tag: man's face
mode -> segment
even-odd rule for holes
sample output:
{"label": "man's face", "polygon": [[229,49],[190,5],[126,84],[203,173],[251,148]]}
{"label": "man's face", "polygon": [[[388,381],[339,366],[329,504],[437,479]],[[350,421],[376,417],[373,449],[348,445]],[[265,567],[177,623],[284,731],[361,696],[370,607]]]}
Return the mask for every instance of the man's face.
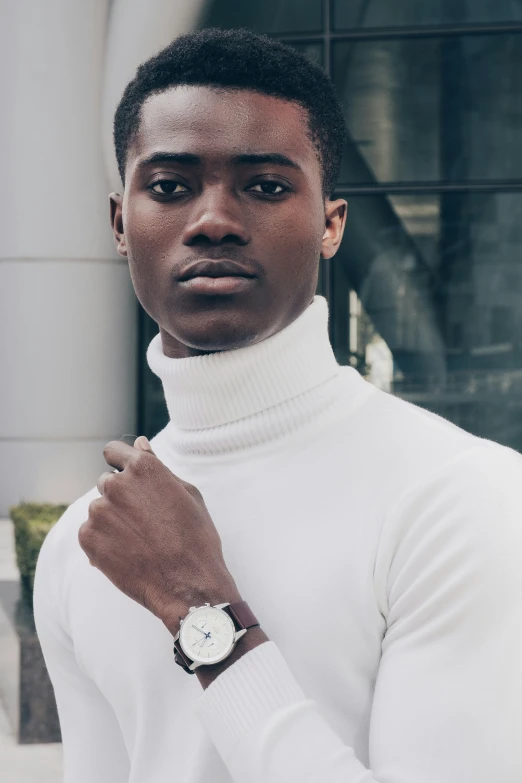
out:
{"label": "man's face", "polygon": [[[296,104],[245,90],[229,92],[202,86],[182,86],[148,97],[142,108],[140,129],[128,152],[124,195],[111,194],[111,218],[119,254],[127,257],[132,281],[141,306],[159,324],[164,354],[176,358],[243,347],[257,342],[281,330],[301,314],[313,300],[317,284],[319,257],[331,257],[338,248],[344,228],[346,201],[323,201],[320,163],[307,133],[307,114]],[[188,265],[202,261],[211,264],[221,260],[231,260],[245,269],[250,278],[198,279],[179,281]],[[235,288],[211,291],[209,286],[227,284]]]}

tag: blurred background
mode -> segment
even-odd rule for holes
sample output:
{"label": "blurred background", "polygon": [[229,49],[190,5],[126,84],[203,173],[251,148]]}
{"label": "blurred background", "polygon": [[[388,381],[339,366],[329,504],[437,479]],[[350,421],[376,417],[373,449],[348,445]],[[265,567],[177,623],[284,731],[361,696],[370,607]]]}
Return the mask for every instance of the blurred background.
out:
{"label": "blurred background", "polygon": [[[522,450],[522,0],[124,0],[0,0],[0,84],[3,121],[0,125],[1,186],[0,197],[0,518],[0,588],[4,585],[4,615],[0,596],[0,675],[15,713],[24,688],[19,660],[30,619],[22,629],[17,565],[9,509],[25,501],[67,505],[90,489],[106,466],[101,449],[124,432],[154,436],[168,421],[161,384],[146,366],[145,350],[158,329],[136,300],[125,260],[116,255],[109,223],[108,192],[121,189],[112,144],[112,117],[123,90],[138,65],[183,32],[204,27],[245,27],[284,40],[322,66],[334,81],[350,130],[336,195],[349,201],[348,222],[342,246],[335,259],[321,263],[318,291],[329,300],[331,341],[339,363],[352,366],[377,387],[437,412],[470,432]],[[58,781],[61,767],[56,718],[51,733],[40,707],[25,707],[25,719],[15,716],[14,739],[0,710],[0,754],[7,781]],[[15,747],[16,742],[57,744],[30,748]],[[16,692],[10,672],[18,665]]]}

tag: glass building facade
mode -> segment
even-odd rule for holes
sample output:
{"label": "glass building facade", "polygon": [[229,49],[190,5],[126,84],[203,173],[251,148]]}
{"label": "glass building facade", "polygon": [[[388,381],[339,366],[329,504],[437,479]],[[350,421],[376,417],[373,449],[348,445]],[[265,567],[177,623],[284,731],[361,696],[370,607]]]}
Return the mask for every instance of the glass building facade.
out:
{"label": "glass building facade", "polygon": [[[331,261],[321,261],[318,291],[329,299],[331,340],[339,364],[350,364],[377,386],[440,414],[473,433],[522,450],[522,60],[522,0],[276,0],[248,4],[238,0],[211,0],[205,8],[200,27],[246,27],[284,40],[322,66],[331,76],[343,105],[349,133],[336,195],[347,199],[349,206],[344,240],[338,254]],[[158,326],[140,309],[140,390],[139,431],[152,436],[168,421],[161,385],[145,364],[144,352]]]}

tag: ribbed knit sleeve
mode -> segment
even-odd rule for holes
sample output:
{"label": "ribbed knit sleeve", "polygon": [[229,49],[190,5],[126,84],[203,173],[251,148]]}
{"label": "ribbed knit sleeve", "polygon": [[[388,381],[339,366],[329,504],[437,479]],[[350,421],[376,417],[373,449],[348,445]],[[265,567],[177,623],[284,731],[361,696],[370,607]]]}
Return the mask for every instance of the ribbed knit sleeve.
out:
{"label": "ribbed knit sleeve", "polygon": [[[306,697],[277,646],[277,638],[250,650],[216,678],[196,702],[195,711],[236,783],[464,783],[519,783],[522,779],[522,472],[522,457],[513,451],[487,442],[447,462],[446,466],[410,489],[390,512],[382,530],[380,562],[387,564],[383,587],[386,597],[387,625],[373,701],[370,729],[370,768],[365,767],[321,714],[318,705]],[[324,676],[328,678],[328,652],[324,650]]]}

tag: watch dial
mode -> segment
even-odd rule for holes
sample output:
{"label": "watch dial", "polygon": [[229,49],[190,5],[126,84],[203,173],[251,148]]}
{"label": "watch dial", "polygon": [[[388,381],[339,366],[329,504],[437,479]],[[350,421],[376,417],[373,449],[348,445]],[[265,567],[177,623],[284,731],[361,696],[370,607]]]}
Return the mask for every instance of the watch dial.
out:
{"label": "watch dial", "polygon": [[224,658],[233,647],[235,634],[235,626],[228,614],[221,610],[211,607],[201,607],[187,616],[180,628],[180,644],[184,652],[194,661],[207,664],[216,662]]}

